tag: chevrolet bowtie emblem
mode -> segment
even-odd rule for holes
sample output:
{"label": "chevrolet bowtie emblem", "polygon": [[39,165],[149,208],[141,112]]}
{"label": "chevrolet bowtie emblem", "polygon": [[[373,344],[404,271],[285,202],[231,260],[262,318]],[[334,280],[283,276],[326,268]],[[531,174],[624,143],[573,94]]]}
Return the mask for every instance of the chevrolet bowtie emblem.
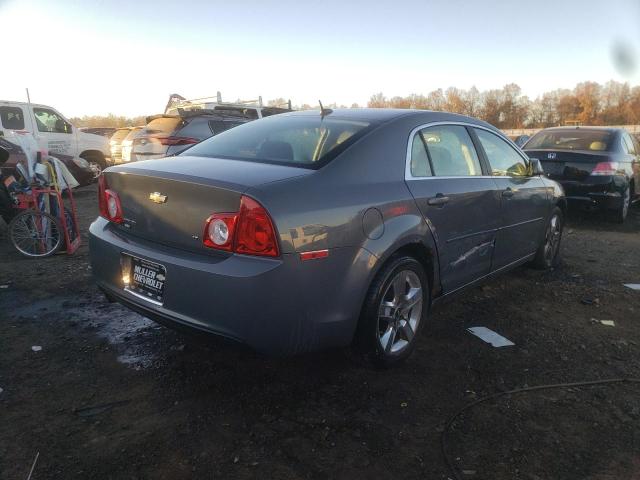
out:
{"label": "chevrolet bowtie emblem", "polygon": [[154,192],[149,195],[149,199],[155,203],[161,204],[162,203],[166,203],[167,199],[167,196],[162,194],[159,192]]}

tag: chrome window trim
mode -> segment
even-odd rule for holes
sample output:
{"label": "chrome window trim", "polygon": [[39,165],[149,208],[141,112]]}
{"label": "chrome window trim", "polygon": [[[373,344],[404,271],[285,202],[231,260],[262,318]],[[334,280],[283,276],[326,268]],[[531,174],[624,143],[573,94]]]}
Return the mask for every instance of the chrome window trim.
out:
{"label": "chrome window trim", "polygon": [[[445,176],[439,176],[435,175],[420,177],[413,176],[411,172],[411,151],[414,138],[417,132],[428,127],[449,125],[454,126],[459,126],[475,128],[485,130],[495,135],[504,140],[513,147],[517,154],[521,156],[527,165],[529,160],[513,142],[507,137],[501,133],[487,127],[467,122],[440,121],[438,122],[431,122],[417,126],[411,130],[408,141],[405,162],[405,180],[453,179],[461,179],[514,178],[519,177],[505,176],[477,175]],[[477,150],[476,153],[479,157]]]}

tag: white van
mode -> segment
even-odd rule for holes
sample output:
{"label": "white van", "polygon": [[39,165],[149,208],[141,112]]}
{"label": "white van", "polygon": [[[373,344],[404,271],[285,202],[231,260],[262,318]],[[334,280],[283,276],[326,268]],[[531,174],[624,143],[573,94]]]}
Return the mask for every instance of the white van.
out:
{"label": "white van", "polygon": [[52,107],[44,105],[22,102],[4,101],[0,100],[0,136],[7,136],[10,130],[32,132],[40,149],[47,150],[53,155],[57,153],[85,159],[97,175],[106,167],[110,156],[110,147],[108,138],[98,135],[83,132],[69,122],[65,117]]}

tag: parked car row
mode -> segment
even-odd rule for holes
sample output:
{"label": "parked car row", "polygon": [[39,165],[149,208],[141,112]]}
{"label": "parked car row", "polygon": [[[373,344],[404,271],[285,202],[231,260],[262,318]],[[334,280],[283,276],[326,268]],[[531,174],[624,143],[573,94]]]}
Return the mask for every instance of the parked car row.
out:
{"label": "parked car row", "polygon": [[222,102],[220,92],[215,98],[205,98],[194,100],[187,100],[178,95],[172,94],[163,114],[147,117],[147,125],[117,130],[110,139],[112,164],[116,164],[161,158],[178,154],[196,143],[234,127],[253,120],[290,111],[290,103],[285,107],[263,106],[261,100],[257,102]]}

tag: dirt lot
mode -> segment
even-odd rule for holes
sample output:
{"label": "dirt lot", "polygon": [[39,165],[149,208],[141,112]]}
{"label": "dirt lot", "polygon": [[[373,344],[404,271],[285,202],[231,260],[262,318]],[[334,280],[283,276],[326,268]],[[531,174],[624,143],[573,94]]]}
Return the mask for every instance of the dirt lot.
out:
{"label": "dirt lot", "polygon": [[[104,299],[92,283],[86,243],[73,258],[62,255],[40,261],[22,259],[8,247],[5,225],[0,225],[0,286],[0,318],[0,479],[26,478],[36,453],[40,453],[32,478],[128,478],[439,479],[450,477],[439,445],[446,420],[463,406],[483,396],[519,387],[616,377],[640,377],[640,293],[622,286],[626,282],[640,283],[640,208],[635,207],[624,227],[608,223],[596,216],[572,215],[564,235],[561,267],[548,273],[522,268],[469,293],[434,312],[410,362],[402,369],[376,371],[356,363],[347,351],[334,351],[288,359],[267,359],[234,346],[185,336],[159,326]],[[539,391],[499,397],[469,410],[454,423],[447,437],[447,450],[464,479],[640,479],[640,384],[628,384]],[[492,348],[464,330],[471,326],[488,326],[515,342],[514,347]],[[97,211],[93,186],[77,192],[84,232]],[[615,326],[604,326],[597,320],[614,320]]]}

